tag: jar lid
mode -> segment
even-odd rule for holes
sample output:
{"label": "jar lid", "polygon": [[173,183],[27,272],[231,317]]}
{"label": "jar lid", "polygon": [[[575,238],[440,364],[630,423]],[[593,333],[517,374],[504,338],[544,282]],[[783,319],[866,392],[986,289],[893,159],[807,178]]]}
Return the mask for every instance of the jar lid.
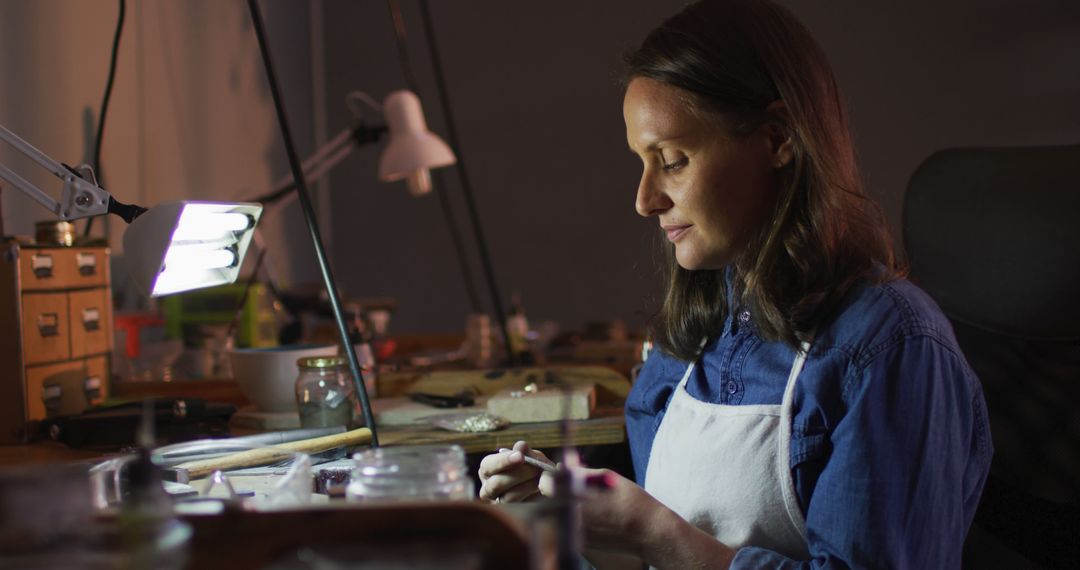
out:
{"label": "jar lid", "polygon": [[76,234],[74,224],[65,221],[47,220],[45,221],[39,221],[35,223],[35,237],[38,244],[48,245],[73,246],[75,241]]}
{"label": "jar lid", "polygon": [[431,474],[450,471],[466,473],[466,459],[463,447],[456,444],[430,444],[426,445],[394,446],[373,448],[354,454],[354,476],[371,477],[384,477],[388,476],[403,477],[411,475]]}
{"label": "jar lid", "polygon": [[318,356],[316,357],[302,357],[297,360],[297,365],[301,368],[311,368],[320,369],[342,367],[347,364],[346,358],[339,356]]}

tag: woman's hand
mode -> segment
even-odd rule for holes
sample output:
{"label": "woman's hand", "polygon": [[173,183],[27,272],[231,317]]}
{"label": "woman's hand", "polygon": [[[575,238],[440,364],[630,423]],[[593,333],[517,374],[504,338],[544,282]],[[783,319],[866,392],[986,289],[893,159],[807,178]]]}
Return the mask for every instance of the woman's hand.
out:
{"label": "woman's hand", "polygon": [[[630,552],[640,555],[642,546],[651,541],[655,523],[667,513],[673,513],[635,483],[607,469],[593,469],[581,468],[582,476],[601,478],[611,483],[610,489],[592,491],[582,503],[583,524],[588,545],[592,548]],[[540,479],[539,490],[544,496],[555,496],[555,480],[551,473],[544,473]]]}
{"label": "woman's hand", "polygon": [[[604,478],[611,483],[611,488],[590,494],[583,502],[582,514],[587,546],[592,548],[633,554],[652,566],[660,568],[727,568],[734,554],[732,550],[687,522],[632,481],[606,469],[584,469],[587,475]],[[547,472],[540,478],[539,489],[546,497],[554,494],[554,478]]]}
{"label": "woman's hand", "polygon": [[479,493],[480,499],[495,502],[520,502],[539,495],[540,491],[538,487],[541,470],[525,464],[523,453],[546,462],[552,463],[543,453],[531,449],[525,441],[517,441],[510,452],[501,452],[486,456],[481,462],[478,472],[482,484]]}

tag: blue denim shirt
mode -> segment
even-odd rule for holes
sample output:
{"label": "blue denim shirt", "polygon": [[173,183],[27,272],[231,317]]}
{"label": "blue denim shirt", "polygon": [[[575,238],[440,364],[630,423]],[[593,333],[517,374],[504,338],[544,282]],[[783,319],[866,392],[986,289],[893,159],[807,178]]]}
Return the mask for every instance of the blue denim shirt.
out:
{"label": "blue denim shirt", "polygon": [[[947,319],[927,295],[905,280],[855,288],[832,320],[819,326],[808,358],[795,389],[790,456],[794,483],[805,517],[810,561],[793,561],[766,549],[750,546],[739,549],[732,568],[896,567],[901,568],[959,568],[961,548],[974,515],[989,468],[992,450],[984,398],[978,381],[958,347]],[[687,384],[688,393],[699,400],[726,405],[780,404],[795,352],[785,343],[763,341],[756,333],[750,312],[735,310],[707,344]],[[654,349],[637,379],[626,404],[627,430],[638,483],[643,486],[652,443],[673,390],[688,364]]]}

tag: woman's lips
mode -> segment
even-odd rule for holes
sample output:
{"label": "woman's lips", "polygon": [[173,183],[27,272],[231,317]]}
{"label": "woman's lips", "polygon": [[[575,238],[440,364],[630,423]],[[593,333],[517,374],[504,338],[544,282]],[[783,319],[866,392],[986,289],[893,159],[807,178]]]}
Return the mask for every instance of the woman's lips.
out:
{"label": "woman's lips", "polygon": [[669,226],[663,226],[663,230],[665,231],[667,238],[670,242],[676,242],[692,225],[671,225]]}

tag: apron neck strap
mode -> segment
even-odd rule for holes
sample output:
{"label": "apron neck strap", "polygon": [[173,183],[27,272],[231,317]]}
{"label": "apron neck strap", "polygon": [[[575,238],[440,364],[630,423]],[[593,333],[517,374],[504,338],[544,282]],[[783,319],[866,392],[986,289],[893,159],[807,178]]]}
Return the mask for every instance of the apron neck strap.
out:
{"label": "apron neck strap", "polygon": [[[785,388],[785,398],[789,392],[793,391],[794,384],[804,365],[810,351],[814,338],[814,331],[812,330],[802,342],[796,352]],[[678,388],[684,388],[698,360],[700,360],[704,348],[710,339],[706,336],[701,340],[697,357],[689,363],[679,383]]]}

